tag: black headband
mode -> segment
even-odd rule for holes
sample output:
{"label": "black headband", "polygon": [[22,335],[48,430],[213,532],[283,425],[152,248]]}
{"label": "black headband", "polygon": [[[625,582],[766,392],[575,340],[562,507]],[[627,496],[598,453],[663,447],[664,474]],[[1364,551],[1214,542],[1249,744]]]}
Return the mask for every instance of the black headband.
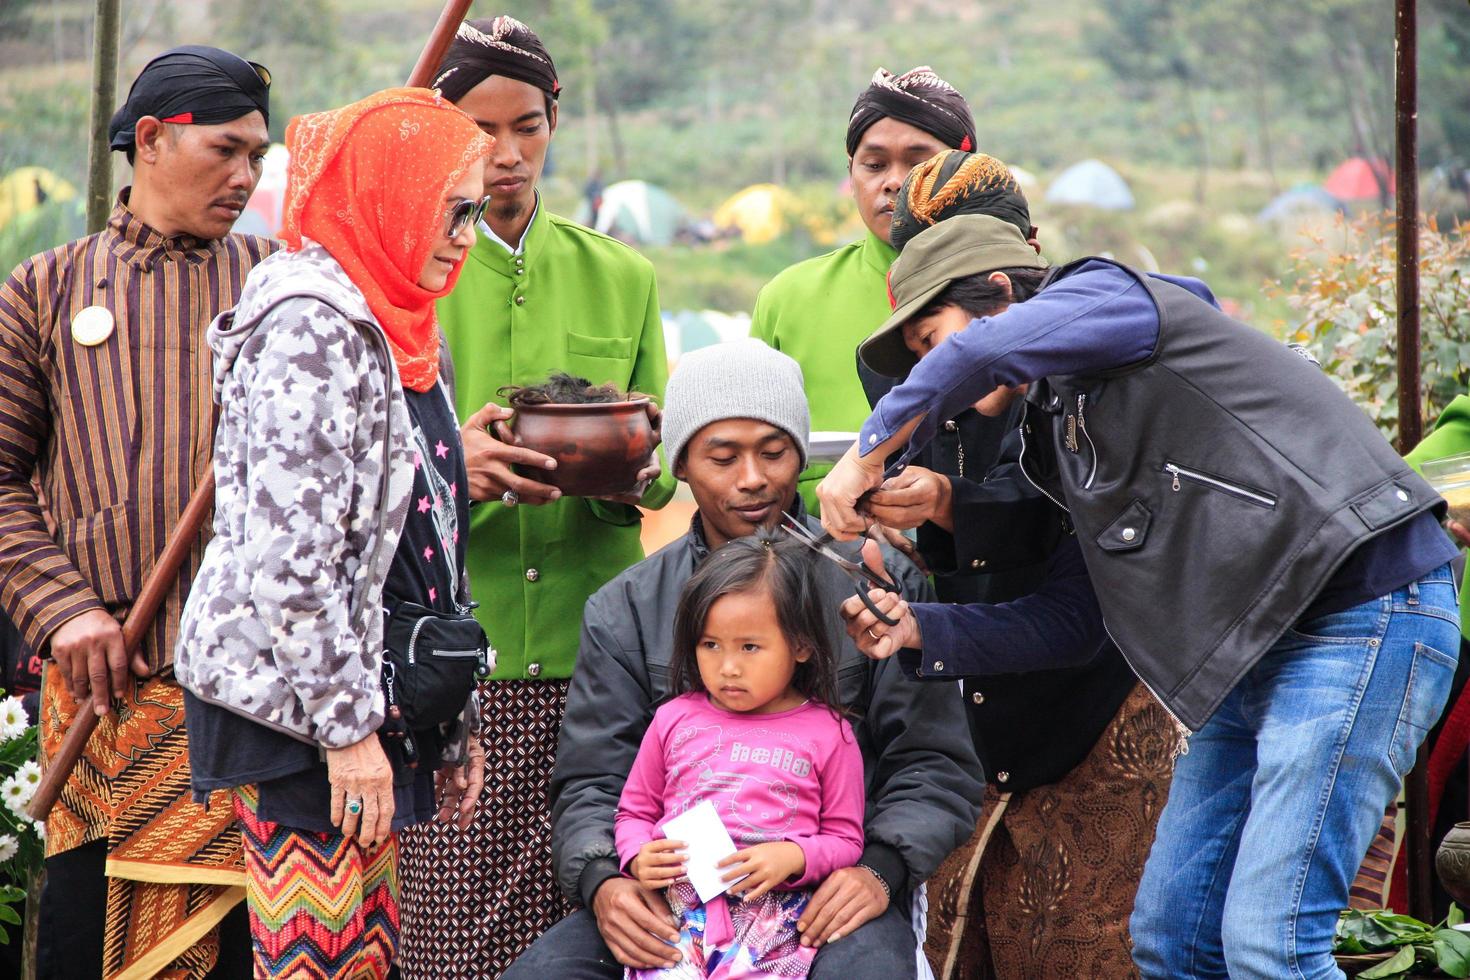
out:
{"label": "black headband", "polygon": [[499,75],[532,85],[554,99],[558,97],[561,88],[552,59],[537,35],[528,27],[512,17],[502,15],[491,20],[475,20],[462,23],[430,86],[439,90],[446,99],[456,102],[491,75]]}
{"label": "black headband", "polygon": [[270,73],[263,67],[221,49],[198,45],[188,45],[169,50],[150,61],[134,81],[126,101],[113,116],[109,125],[110,149],[129,150],[134,146],[136,122],[147,115],[170,123],[211,125],[229,122],[258,110],[268,125]]}
{"label": "black headband", "polygon": [[925,65],[896,76],[879,67],[869,86],[857,99],[850,117],[845,147],[849,157],[855,153],[863,135],[873,124],[884,118],[895,118],[928,133],[948,147],[968,151],[976,148],[977,136],[970,108],[961,94]]}

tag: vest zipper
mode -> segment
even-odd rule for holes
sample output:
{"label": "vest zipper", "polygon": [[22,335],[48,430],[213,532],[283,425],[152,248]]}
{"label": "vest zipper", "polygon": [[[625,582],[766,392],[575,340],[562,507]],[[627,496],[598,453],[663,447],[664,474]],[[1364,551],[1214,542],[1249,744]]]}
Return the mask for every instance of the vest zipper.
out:
{"label": "vest zipper", "polygon": [[1082,489],[1090,490],[1094,482],[1098,468],[1098,453],[1095,445],[1086,429],[1084,411],[1086,393],[1079,393],[1077,397],[1077,427],[1087,441],[1092,452],[1091,469]]}
{"label": "vest zipper", "polygon": [[1171,461],[1166,461],[1162,471],[1173,475],[1172,490],[1177,493],[1181,490],[1181,478],[1214,489],[1250,503],[1269,509],[1275,509],[1276,499],[1268,495],[1204,473],[1182,467]]}
{"label": "vest zipper", "polygon": [[[1123,651],[1123,647],[1113,635],[1113,630],[1108,629],[1107,619],[1103,619],[1103,630],[1108,639],[1138,680],[1152,694],[1158,705],[1175,725],[1175,749],[1173,759],[1189,753],[1189,738],[1192,734],[1191,727],[1179,720],[1179,716],[1169,710],[1169,705],[1142,675]],[[1047,488],[1031,478],[1026,469],[1026,433],[1029,429],[1029,424],[1024,418],[1020,427],[1020,454],[1016,461],[1020,468],[1020,474],[1044,497],[1068,514],[1073,513],[1068,506],[1047,492]],[[1094,450],[1094,460],[1097,460],[1097,450]]]}
{"label": "vest zipper", "polygon": [[406,653],[406,661],[409,666],[414,666],[416,663],[416,654],[415,650],[418,637],[421,630],[428,617],[422,617],[416,621],[412,631]]}

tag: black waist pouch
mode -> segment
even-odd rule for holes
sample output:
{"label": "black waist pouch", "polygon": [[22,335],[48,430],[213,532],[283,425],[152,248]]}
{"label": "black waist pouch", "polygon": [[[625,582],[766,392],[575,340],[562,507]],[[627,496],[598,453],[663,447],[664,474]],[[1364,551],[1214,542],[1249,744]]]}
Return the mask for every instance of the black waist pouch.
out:
{"label": "black waist pouch", "polygon": [[384,673],[385,693],[390,711],[397,706],[408,729],[415,731],[433,728],[460,717],[478,678],[489,674],[490,645],[487,636],[474,616],[439,612],[405,601],[386,616]]}

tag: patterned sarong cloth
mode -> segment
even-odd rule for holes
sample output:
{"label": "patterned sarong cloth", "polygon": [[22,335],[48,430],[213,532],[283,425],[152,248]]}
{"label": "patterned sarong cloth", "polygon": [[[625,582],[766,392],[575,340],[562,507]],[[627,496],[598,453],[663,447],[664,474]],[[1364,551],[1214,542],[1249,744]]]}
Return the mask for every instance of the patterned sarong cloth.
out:
{"label": "patterned sarong cloth", "polygon": [[670,909],[679,920],[681,961],[673,967],[652,969],[625,969],[625,980],[760,980],[764,978],[806,978],[817,949],[801,946],[796,926],[811,897],[810,890],[771,891],[752,902],[730,900],[730,914],[735,936],[728,942],[717,946],[706,943],[706,912],[692,886],[685,881],[668,890]]}
{"label": "patterned sarong cloth", "polygon": [[[110,980],[156,977],[185,980],[203,977],[214,966],[219,948],[213,932],[228,910],[245,897],[239,833],[234,828],[228,793],[215,794],[208,809],[192,803],[181,689],[169,680],[155,677],[131,685],[124,700],[99,725],[47,822],[47,852],[50,856],[98,840],[107,840],[108,905],[102,976]],[[48,668],[42,687],[42,739],[45,756],[53,756],[70,725],[76,708],[59,673]]]}
{"label": "patterned sarong cloth", "polygon": [[407,828],[402,832],[403,938],[400,967],[406,980],[495,980],[542,933],[566,915],[571,908],[556,885],[550,858],[550,814],[548,791],[569,681],[509,681],[481,684],[485,723],[480,736],[486,751],[486,784],[470,831],[434,821]]}
{"label": "patterned sarong cloth", "polygon": [[1125,701],[1088,756],[1059,782],[1011,795],[988,788],[976,835],[947,859],[929,884],[930,909],[925,950],[939,980],[1038,977],[1093,977],[1117,980],[1136,976],[1127,928],[1136,889],[1171,782],[1177,737],[1175,723],[1141,684]]}
{"label": "patterned sarong cloth", "polygon": [[383,980],[389,973],[397,948],[399,923],[398,847],[395,833],[379,846],[364,846],[342,835],[297,830],[257,818],[257,788],[247,785],[234,794],[234,812],[241,824],[247,870],[249,919],[257,980],[358,980]]}

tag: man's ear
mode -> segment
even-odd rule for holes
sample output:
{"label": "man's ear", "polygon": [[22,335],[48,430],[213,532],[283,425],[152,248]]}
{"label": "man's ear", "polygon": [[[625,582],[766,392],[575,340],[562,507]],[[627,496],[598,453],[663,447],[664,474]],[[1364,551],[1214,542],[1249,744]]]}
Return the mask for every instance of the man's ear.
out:
{"label": "man's ear", "polygon": [[1012,284],[1009,278],[1004,272],[995,271],[990,273],[987,277],[988,281],[1004,287],[1006,291],[1008,299],[1012,302],[1014,296]]}
{"label": "man's ear", "polygon": [[672,471],[675,479],[687,483],[685,461],[686,453],[681,452],[680,457],[672,466]]}
{"label": "man's ear", "polygon": [[135,125],[135,160],[139,159],[150,164],[156,163],[159,155],[159,143],[164,139],[166,130],[164,124],[156,116],[142,116]]}
{"label": "man's ear", "polygon": [[1038,255],[1041,253],[1041,245],[1039,241],[1039,230],[1036,226],[1032,225],[1026,238],[1027,244],[1031,245]]}
{"label": "man's ear", "polygon": [[548,119],[548,125],[550,134],[554,135],[556,129],[558,124],[559,114],[559,104],[553,100],[551,104]]}

